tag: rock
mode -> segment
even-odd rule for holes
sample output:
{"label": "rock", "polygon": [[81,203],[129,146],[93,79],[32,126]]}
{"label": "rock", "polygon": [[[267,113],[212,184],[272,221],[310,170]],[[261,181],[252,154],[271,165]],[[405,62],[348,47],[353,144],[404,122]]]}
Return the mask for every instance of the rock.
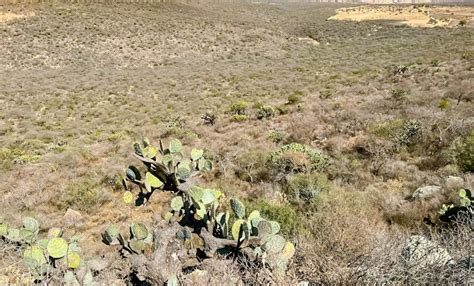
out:
{"label": "rock", "polygon": [[84,219],[83,218],[82,214],[79,212],[70,208],[68,208],[68,209],[63,217],[64,222],[66,227],[77,226],[83,225],[82,224]]}
{"label": "rock", "polygon": [[423,199],[428,198],[433,196],[441,191],[441,187],[439,186],[425,186],[417,189],[416,190],[413,194],[412,197],[414,199]]}
{"label": "rock", "polygon": [[445,182],[445,186],[446,190],[451,191],[458,191],[459,189],[463,188],[465,183],[463,178],[455,176],[448,176],[448,177]]}
{"label": "rock", "polygon": [[413,271],[418,271],[428,267],[437,267],[445,265],[454,263],[452,258],[447,251],[447,250],[440,246],[436,243],[429,240],[423,236],[418,235],[414,235],[407,239],[401,254],[406,266]]}

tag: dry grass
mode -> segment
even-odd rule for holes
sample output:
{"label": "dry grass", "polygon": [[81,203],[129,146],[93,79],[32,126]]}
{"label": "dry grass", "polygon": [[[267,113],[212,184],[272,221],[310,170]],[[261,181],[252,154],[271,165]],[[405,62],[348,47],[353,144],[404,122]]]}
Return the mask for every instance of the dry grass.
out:
{"label": "dry grass", "polygon": [[[342,5],[239,5],[235,4],[198,6],[171,4],[37,4],[25,6],[1,5],[0,10],[15,14],[34,13],[34,16],[7,22],[0,29],[0,175],[0,206],[6,219],[19,222],[21,215],[35,215],[45,228],[63,224],[62,218],[68,207],[80,209],[85,223],[73,231],[81,233],[85,256],[109,255],[97,237],[109,222],[141,221],[150,223],[161,214],[169,196],[154,196],[150,205],[134,210],[122,204],[118,177],[133,159],[130,154],[132,142],[146,136],[153,141],[178,137],[186,144],[207,149],[217,168],[201,179],[203,184],[219,187],[229,196],[238,195],[258,207],[265,207],[268,214],[277,217],[280,210],[290,214],[285,226],[290,239],[298,240],[298,254],[292,265],[287,284],[302,280],[331,284],[360,283],[378,281],[417,282],[419,278],[405,278],[395,266],[401,245],[408,233],[428,233],[422,219],[429,217],[435,222],[437,208],[446,201],[453,201],[455,188],[474,188],[474,176],[462,163],[470,149],[462,147],[474,130],[472,79],[474,41],[471,28],[447,29],[421,29],[366,22],[359,23],[326,21]],[[329,187],[308,204],[297,201],[290,195],[292,175],[278,181],[268,163],[268,155],[284,143],[302,143],[321,150],[331,158],[331,165],[323,176],[329,179]],[[420,186],[432,184],[445,186],[448,175],[462,177],[462,186],[448,187],[429,200],[413,202],[406,199]],[[247,101],[248,120],[235,123],[228,112],[229,106],[239,101]],[[128,275],[116,264],[98,275],[104,281],[130,281]],[[274,117],[258,121],[254,105],[272,106],[277,112]],[[406,142],[404,123],[414,120],[421,123],[421,132]],[[215,126],[204,125],[200,117],[207,111],[217,115]],[[285,136],[280,141],[268,137],[274,129]],[[458,253],[462,247],[446,242],[449,252]],[[307,179],[305,188],[317,188],[317,180]],[[366,268],[374,269],[373,276],[357,276]],[[410,91],[394,97],[392,90]],[[426,281],[444,281],[438,275]],[[465,231],[458,235],[466,245]],[[441,100],[450,102],[440,107]]]}

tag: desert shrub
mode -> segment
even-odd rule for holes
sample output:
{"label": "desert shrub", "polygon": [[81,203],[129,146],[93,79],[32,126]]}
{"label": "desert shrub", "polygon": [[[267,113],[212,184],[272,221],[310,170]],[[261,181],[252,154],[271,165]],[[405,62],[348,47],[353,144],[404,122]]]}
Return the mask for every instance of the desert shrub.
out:
{"label": "desert shrub", "polygon": [[447,99],[443,99],[438,103],[438,107],[441,109],[445,109],[449,108],[450,105],[450,101]]}
{"label": "desert shrub", "polygon": [[5,165],[10,164],[24,164],[34,162],[40,159],[40,155],[28,151],[21,148],[13,147],[15,148],[0,148],[0,162],[4,163]]}
{"label": "desert shrub", "polygon": [[164,132],[163,136],[169,136],[176,137],[182,139],[186,138],[189,139],[195,139],[199,136],[197,134],[187,128],[186,120],[182,118],[178,115],[168,115],[162,118],[162,122],[165,128],[165,132]]}
{"label": "desert shrub", "polygon": [[232,115],[246,115],[248,106],[248,103],[244,101],[239,101],[235,103],[234,103],[229,106],[229,113]]}
{"label": "desert shrub", "polygon": [[247,115],[239,114],[234,114],[233,116],[232,114],[231,121],[236,122],[242,122],[248,120],[248,116]]}
{"label": "desert shrub", "polygon": [[402,75],[406,73],[407,71],[408,73],[409,67],[406,65],[397,65],[399,66],[395,66],[393,70],[393,74],[396,75]]}
{"label": "desert shrub", "polygon": [[440,63],[441,62],[437,59],[434,59],[430,62],[431,66],[436,67],[438,67]]}
{"label": "desert shrub", "polygon": [[393,99],[400,101],[405,100],[408,95],[408,91],[406,90],[401,89],[397,88],[398,89],[392,89],[391,94]]}
{"label": "desert shrub", "polygon": [[69,207],[79,211],[88,212],[92,212],[109,200],[101,188],[99,184],[90,179],[85,179],[72,183],[59,198],[59,206],[65,208]]}
{"label": "desert shrub", "polygon": [[466,25],[467,23],[468,22],[464,19],[463,19],[459,21],[458,25],[461,26],[461,27]]}
{"label": "desert shrub", "polygon": [[277,113],[282,115],[287,114],[291,111],[290,110],[287,106],[283,105],[279,105],[281,106],[277,106],[276,109]]}
{"label": "desert shrub", "polygon": [[268,158],[268,153],[264,150],[258,149],[256,150],[250,150],[239,155],[236,159],[236,167],[235,172],[238,177],[243,180],[249,182],[264,181],[268,180],[270,176],[269,171],[267,164]]}
{"label": "desert shrub", "polygon": [[201,116],[204,126],[205,125],[211,126],[215,124],[218,116],[211,112],[207,112]]}
{"label": "desert shrub", "polygon": [[285,132],[277,130],[271,130],[268,135],[268,139],[275,143],[279,143],[283,141],[286,137],[287,136]]}
{"label": "desert shrub", "polygon": [[303,94],[301,91],[295,91],[294,93],[288,96],[287,100],[287,104],[291,105],[294,104],[301,102],[301,98]]}
{"label": "desert shrub", "polygon": [[368,132],[383,138],[391,138],[393,137],[402,130],[404,124],[404,120],[400,119],[396,119],[394,120],[389,120],[377,123],[373,123],[368,126]]}
{"label": "desert shrub", "polygon": [[304,216],[288,203],[277,204],[263,199],[258,200],[249,202],[247,203],[249,211],[258,210],[262,216],[264,216],[270,220],[278,221],[281,227],[280,232],[283,234],[292,236],[304,231]]}
{"label": "desert shrub", "polygon": [[270,162],[275,172],[286,174],[293,173],[317,171],[323,171],[329,166],[329,159],[320,151],[303,144],[295,143],[290,143],[292,144],[284,145],[270,155]]}
{"label": "desert shrub", "polygon": [[399,146],[411,146],[417,144],[421,138],[422,134],[422,130],[423,124],[418,120],[406,120],[404,122],[402,131],[397,135],[396,140],[396,145]]}
{"label": "desert shrub", "polygon": [[302,204],[307,204],[312,202],[321,192],[325,192],[329,191],[330,187],[330,182],[325,174],[315,173],[310,173],[308,174],[297,174],[289,178],[285,188],[285,192],[289,199],[294,202]]}
{"label": "desert shrub", "polygon": [[464,137],[455,140],[450,148],[456,162],[460,168],[467,172],[474,172],[474,132],[471,133]]}
{"label": "desert shrub", "polygon": [[333,93],[332,90],[328,89],[325,89],[320,91],[320,96],[322,99],[326,99],[331,97]]}
{"label": "desert shrub", "polygon": [[262,106],[257,109],[256,114],[257,119],[267,119],[272,117],[275,115],[275,111],[273,107],[271,106]]}

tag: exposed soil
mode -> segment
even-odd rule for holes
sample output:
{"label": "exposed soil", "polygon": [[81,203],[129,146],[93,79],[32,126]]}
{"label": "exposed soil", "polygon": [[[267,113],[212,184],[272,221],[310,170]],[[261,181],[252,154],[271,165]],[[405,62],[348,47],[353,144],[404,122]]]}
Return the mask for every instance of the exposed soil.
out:
{"label": "exposed soil", "polygon": [[474,26],[474,7],[470,6],[449,6],[443,7],[418,5],[412,6],[400,6],[363,6],[339,9],[337,10],[337,14],[329,18],[330,20],[366,21],[391,21],[396,24],[401,24],[416,27],[454,27],[458,25]]}

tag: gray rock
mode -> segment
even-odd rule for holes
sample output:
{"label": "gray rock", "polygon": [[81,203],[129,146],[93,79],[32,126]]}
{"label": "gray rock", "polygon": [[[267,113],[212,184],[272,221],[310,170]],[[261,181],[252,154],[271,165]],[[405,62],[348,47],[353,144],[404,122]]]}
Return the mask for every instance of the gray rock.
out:
{"label": "gray rock", "polygon": [[459,189],[463,188],[465,183],[463,178],[455,176],[448,176],[448,177],[445,182],[445,186],[446,190],[451,191],[458,191]]}
{"label": "gray rock", "polygon": [[439,186],[425,186],[417,189],[416,190],[413,194],[412,197],[414,199],[423,199],[431,197],[440,192],[441,192],[441,187]]}
{"label": "gray rock", "polygon": [[83,216],[82,215],[79,211],[74,210],[70,208],[68,208],[68,209],[63,217],[64,222],[66,227],[77,226],[81,226],[84,220]]}
{"label": "gray rock", "polygon": [[444,265],[453,264],[454,262],[452,258],[447,251],[447,250],[440,246],[436,243],[431,241],[424,237],[419,235],[414,235],[407,239],[407,240],[402,251],[402,257],[406,265],[410,270],[414,271],[418,271],[428,267],[439,267]]}

